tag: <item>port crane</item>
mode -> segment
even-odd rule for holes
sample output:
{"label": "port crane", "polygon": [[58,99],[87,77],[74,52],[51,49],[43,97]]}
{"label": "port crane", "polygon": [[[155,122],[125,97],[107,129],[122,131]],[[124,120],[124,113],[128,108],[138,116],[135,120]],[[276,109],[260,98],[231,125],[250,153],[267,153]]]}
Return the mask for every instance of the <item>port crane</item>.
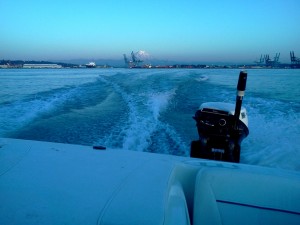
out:
{"label": "port crane", "polygon": [[280,53],[276,53],[275,57],[272,59],[274,60],[270,59],[270,58],[269,54],[265,55],[264,60],[266,64],[266,66],[270,66],[272,67],[276,66],[279,62]]}
{"label": "port crane", "polygon": [[291,67],[296,68],[300,68],[300,58],[296,57],[293,50],[292,52],[291,50],[290,55],[291,63]]}
{"label": "port crane", "polygon": [[254,61],[256,64],[263,64],[265,60],[265,56],[261,55],[259,61],[258,60]]}
{"label": "port crane", "polygon": [[126,64],[128,68],[138,67],[141,62],[142,64],[143,60],[140,60],[132,50],[131,55],[132,60],[128,60],[127,56],[125,55],[127,54],[123,54],[125,63]]}

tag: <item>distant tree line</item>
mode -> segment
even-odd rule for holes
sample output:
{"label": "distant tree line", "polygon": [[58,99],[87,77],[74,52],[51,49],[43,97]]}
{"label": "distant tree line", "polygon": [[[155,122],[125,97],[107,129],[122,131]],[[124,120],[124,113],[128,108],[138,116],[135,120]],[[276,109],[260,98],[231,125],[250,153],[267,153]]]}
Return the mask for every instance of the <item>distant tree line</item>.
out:
{"label": "distant tree line", "polygon": [[23,67],[24,64],[54,64],[61,65],[63,67],[78,67],[78,65],[77,64],[65,63],[57,62],[41,61],[37,61],[31,60],[27,61],[21,60],[0,60],[0,65],[8,65],[12,67]]}

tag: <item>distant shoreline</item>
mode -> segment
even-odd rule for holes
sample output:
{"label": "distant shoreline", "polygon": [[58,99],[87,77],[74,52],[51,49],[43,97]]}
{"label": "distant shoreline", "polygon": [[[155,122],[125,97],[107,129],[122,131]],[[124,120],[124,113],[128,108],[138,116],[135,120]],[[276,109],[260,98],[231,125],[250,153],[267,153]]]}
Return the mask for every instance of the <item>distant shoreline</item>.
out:
{"label": "distant shoreline", "polygon": [[[99,65],[93,68],[88,69],[101,68],[105,69],[110,68],[117,68],[140,69],[299,69],[300,65],[297,64],[280,63],[274,66],[268,66],[260,64],[238,64],[234,65],[230,64],[226,65],[218,65],[210,64],[212,65],[202,64],[185,64],[163,65],[146,65],[131,67],[121,66]],[[74,64],[57,62],[41,61],[32,61],[10,60],[0,60],[0,69],[56,69],[73,68],[77,68],[79,69],[84,68],[88,68],[84,65]]]}

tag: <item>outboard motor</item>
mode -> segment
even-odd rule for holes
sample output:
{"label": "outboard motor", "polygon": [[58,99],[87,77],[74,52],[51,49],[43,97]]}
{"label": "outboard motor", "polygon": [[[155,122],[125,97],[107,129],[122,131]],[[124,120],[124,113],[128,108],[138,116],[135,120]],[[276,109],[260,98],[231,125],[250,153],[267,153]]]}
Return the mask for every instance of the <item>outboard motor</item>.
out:
{"label": "outboard motor", "polygon": [[194,117],[198,131],[199,136],[199,140],[195,141],[192,141],[190,155],[192,157],[217,160],[232,162],[240,162],[240,157],[241,143],[244,138],[248,136],[249,132],[248,127],[248,119],[246,109],[242,106],[242,102],[246,87],[247,73],[241,70],[239,77],[237,88],[236,105],[222,102],[213,102],[203,103],[197,111]]}

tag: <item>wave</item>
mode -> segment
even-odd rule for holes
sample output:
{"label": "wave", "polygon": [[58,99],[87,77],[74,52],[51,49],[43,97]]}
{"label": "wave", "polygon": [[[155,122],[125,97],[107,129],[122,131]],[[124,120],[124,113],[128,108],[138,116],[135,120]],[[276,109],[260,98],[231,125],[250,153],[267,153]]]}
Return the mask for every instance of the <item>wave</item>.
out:
{"label": "wave", "polygon": [[54,89],[25,96],[21,99],[3,103],[0,108],[0,136],[6,136],[12,132],[20,130],[35,121],[50,119],[65,114],[72,113],[76,110],[82,110],[82,109],[98,105],[108,97],[108,94],[102,86],[101,88],[101,83],[97,80],[93,82],[84,83],[80,85],[66,85],[62,88]]}
{"label": "wave", "polygon": [[292,107],[292,106],[284,102],[278,101],[272,101],[264,99],[248,97],[247,103],[245,107],[247,108],[249,117],[249,125],[250,135],[242,144],[243,148],[241,157],[241,161],[245,163],[289,169],[293,169],[300,170],[299,162],[297,162],[300,157],[300,148],[299,150],[300,142],[299,138],[300,136],[300,120],[299,115]]}
{"label": "wave", "polygon": [[200,76],[200,77],[195,79],[195,80],[201,82],[206,81],[210,78],[208,76],[204,75]]}
{"label": "wave", "polygon": [[49,92],[36,94],[32,96],[29,96],[25,99],[19,100],[12,102],[6,103],[0,107],[0,135],[4,135],[9,132],[19,129],[24,126],[25,126],[36,118],[52,111],[63,105],[65,101],[71,98],[76,92],[76,88],[72,88],[68,89],[64,89],[56,90]]}

